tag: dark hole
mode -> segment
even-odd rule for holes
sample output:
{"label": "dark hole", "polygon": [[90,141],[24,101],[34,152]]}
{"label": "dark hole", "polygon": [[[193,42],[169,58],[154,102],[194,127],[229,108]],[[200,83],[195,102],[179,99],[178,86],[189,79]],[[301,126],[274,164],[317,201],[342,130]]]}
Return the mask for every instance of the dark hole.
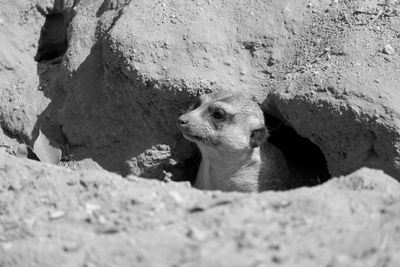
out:
{"label": "dark hole", "polygon": [[328,170],[326,160],[320,148],[309,140],[297,134],[293,128],[284,124],[277,118],[269,114],[265,114],[266,121],[266,125],[270,133],[268,141],[274,145],[284,153],[291,172],[294,178],[293,187],[306,186],[310,186],[320,184],[330,179],[331,176]]}
{"label": "dark hole", "polygon": [[199,151],[196,146],[196,151],[192,156],[178,164],[173,166],[166,166],[165,170],[173,174],[172,180],[177,181],[189,181],[192,185],[195,183],[197,172],[198,171],[201,159],[201,155],[200,151]]}
{"label": "dark hole", "polygon": [[42,28],[39,43],[39,47],[35,59],[38,62],[48,61],[53,60],[59,58],[64,55],[68,47],[67,36],[66,34],[67,32],[63,14],[54,13],[46,15],[46,19],[43,27]]}
{"label": "dark hole", "polygon": [[28,153],[27,158],[30,159],[37,161],[41,161],[39,159],[32,149],[28,146],[27,149]]}

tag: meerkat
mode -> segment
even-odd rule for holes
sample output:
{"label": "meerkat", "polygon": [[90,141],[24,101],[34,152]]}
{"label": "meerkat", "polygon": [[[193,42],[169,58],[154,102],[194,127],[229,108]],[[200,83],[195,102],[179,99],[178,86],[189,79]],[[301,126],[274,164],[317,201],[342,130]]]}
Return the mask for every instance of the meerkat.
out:
{"label": "meerkat", "polygon": [[180,130],[185,138],[197,144],[202,156],[200,166],[196,176],[194,187],[205,190],[237,191],[246,192],[258,192],[266,190],[278,190],[287,189],[287,182],[289,178],[289,171],[284,155],[274,146],[266,140],[269,134],[265,125],[263,112],[256,102],[241,94],[234,94],[226,92],[200,96],[197,106],[192,110],[180,116],[177,123]]}

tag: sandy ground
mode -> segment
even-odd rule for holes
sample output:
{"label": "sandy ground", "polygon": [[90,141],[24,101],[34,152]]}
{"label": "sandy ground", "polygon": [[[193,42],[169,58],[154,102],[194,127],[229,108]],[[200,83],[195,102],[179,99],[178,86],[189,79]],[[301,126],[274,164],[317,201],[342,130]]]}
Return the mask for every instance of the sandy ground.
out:
{"label": "sandy ground", "polygon": [[398,182],[379,171],[363,169],[346,177],[334,179],[319,187],[299,189],[282,193],[268,192],[257,194],[202,192],[191,188],[188,183],[166,183],[146,180],[131,176],[125,178],[102,171],[73,171],[60,167],[23,160],[0,154],[0,204],[0,263],[4,266],[398,266],[400,262],[398,251],[400,228],[399,222],[400,194]]}
{"label": "sandy ground", "polygon": [[[400,266],[399,182],[400,174],[400,74],[400,1],[344,1],[312,0],[226,1],[218,0],[183,2],[179,1],[117,0],[72,1],[68,0],[0,0],[0,266],[327,266]],[[183,139],[175,125],[176,118],[186,110],[197,93],[206,93],[219,89],[244,92],[254,96],[266,112],[276,117],[287,126],[276,131],[276,145],[304,171],[305,185],[321,183],[313,175],[322,169],[336,178],[314,187],[303,187],[290,191],[255,194],[204,192],[193,189],[188,181],[194,178],[199,159],[195,146]],[[27,145],[33,146],[40,129],[53,144],[62,150],[63,162],[56,166],[14,157]],[[291,129],[297,138],[288,138],[283,129]],[[134,175],[160,179],[152,181]]]}

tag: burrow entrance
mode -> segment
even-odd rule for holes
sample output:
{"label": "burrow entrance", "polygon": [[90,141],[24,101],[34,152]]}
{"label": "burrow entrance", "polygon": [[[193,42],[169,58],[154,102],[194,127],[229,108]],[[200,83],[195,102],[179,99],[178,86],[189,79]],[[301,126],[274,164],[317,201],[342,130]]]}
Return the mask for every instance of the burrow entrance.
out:
{"label": "burrow entrance", "polygon": [[270,134],[268,141],[282,151],[285,156],[292,174],[297,178],[293,186],[294,188],[302,186],[314,186],[323,183],[331,178],[324,155],[319,147],[313,143],[308,139],[301,136],[291,127],[285,124],[273,115],[265,113],[265,122]]}
{"label": "burrow entrance", "polygon": [[[276,117],[270,114],[264,113],[265,117],[265,123],[269,131],[270,136],[267,140],[282,151],[287,161],[291,173],[295,178],[290,186],[292,188],[296,188],[304,186],[315,186],[323,183],[331,178],[325,157],[320,148],[308,139],[298,134],[292,127],[287,125]],[[201,153],[198,151],[191,157],[177,166],[180,173],[179,177],[184,177],[184,180],[194,184],[201,159]],[[178,181],[183,181],[179,179]]]}
{"label": "burrow entrance", "polygon": [[54,13],[50,12],[45,15],[46,19],[44,25],[41,30],[41,33],[39,41],[39,45],[37,53],[35,57],[35,61],[40,62],[47,62],[62,58],[66,51],[68,46],[67,35],[67,28],[64,15],[60,13]]}

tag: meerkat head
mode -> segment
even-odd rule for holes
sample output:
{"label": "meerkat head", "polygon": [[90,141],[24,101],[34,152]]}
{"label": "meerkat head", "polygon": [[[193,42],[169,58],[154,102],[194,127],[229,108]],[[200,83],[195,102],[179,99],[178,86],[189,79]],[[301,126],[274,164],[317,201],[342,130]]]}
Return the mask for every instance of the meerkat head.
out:
{"label": "meerkat head", "polygon": [[194,106],[192,110],[179,117],[178,122],[178,126],[185,138],[195,143],[201,148],[211,148],[218,151],[229,152],[236,152],[249,151],[265,142],[268,133],[264,123],[264,118],[263,113],[258,104],[251,99],[241,94],[223,93],[204,95],[200,97],[198,103]]}

